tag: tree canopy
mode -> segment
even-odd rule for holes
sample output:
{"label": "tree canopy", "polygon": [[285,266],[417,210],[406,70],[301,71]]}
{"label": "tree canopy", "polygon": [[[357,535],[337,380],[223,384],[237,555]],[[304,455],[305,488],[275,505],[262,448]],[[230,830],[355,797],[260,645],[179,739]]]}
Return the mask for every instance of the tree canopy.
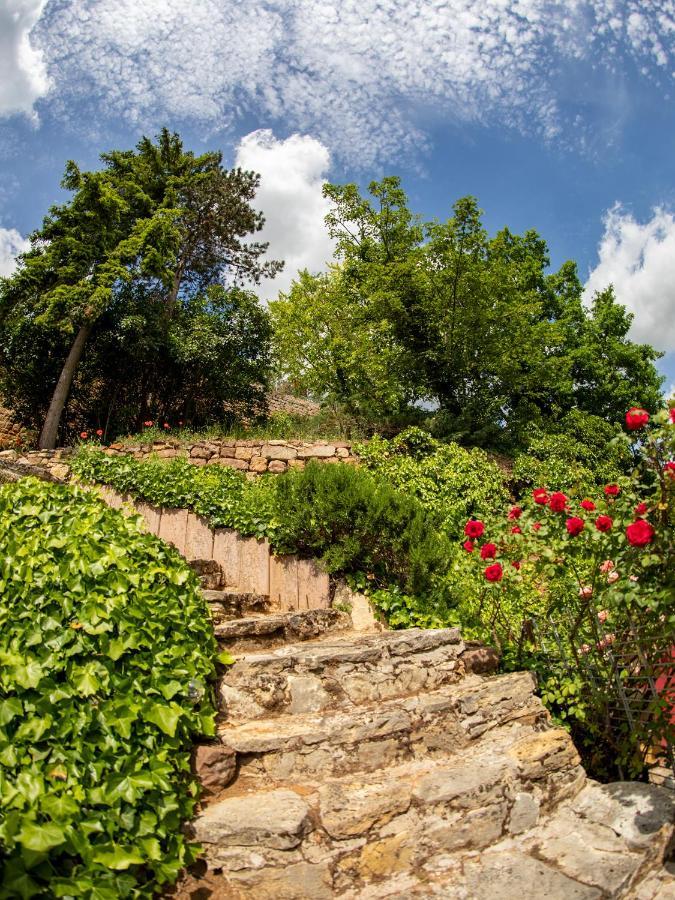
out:
{"label": "tree canopy", "polygon": [[573,261],[552,272],[546,242],[532,229],[519,236],[506,227],[490,238],[482,223],[481,212],[473,196],[458,200],[448,221],[424,223],[411,212],[398,178],[392,177],[370,184],[369,195],[363,197],[355,185],[326,185],[325,192],[333,207],[326,220],[336,244],[336,261],[327,274],[314,275],[304,272],[271,308],[277,343],[285,374],[308,391],[360,420],[383,421],[423,404],[437,410],[433,421],[438,434],[474,444],[514,446],[523,442],[528,427],[560,421],[571,409],[616,421],[631,404],[653,407],[659,400],[661,380],[653,363],[661,354],[628,338],[631,316],[615,299],[611,287],[595,297],[590,307],[583,304],[583,288]]}
{"label": "tree canopy", "polygon": [[[239,399],[245,378],[244,402],[257,396],[266,379],[269,360],[269,331],[266,315],[241,285],[277,273],[282,263],[260,261],[268,246],[248,238],[263,227],[264,219],[251,205],[259,180],[255,173],[223,167],[221,153],[194,154],[185,150],[179,136],[163,129],[155,143],[144,137],[133,151],[113,151],[102,155],[103,169],[86,173],[69,161],[62,184],[73,196],[65,203],[53,206],[36,232],[14,275],[0,282],[0,366],[3,371],[3,392],[28,424],[41,426],[41,447],[55,445],[64,408],[75,384],[78,410],[120,427],[138,425],[150,409],[164,415],[210,408],[216,417],[223,400]],[[76,379],[81,364],[89,368],[87,379]]]}

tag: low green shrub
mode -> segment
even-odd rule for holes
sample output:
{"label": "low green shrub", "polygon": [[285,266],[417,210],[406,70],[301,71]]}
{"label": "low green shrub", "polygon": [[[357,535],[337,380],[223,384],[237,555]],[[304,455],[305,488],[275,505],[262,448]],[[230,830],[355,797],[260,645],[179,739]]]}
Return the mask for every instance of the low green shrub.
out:
{"label": "low green shrub", "polygon": [[190,770],[190,751],[195,735],[214,735],[214,715],[208,683],[214,674],[216,649],[208,614],[193,573],[173,549],[141,530],[139,520],[109,509],[89,491],[30,480],[0,487],[0,887],[0,897],[80,897],[101,900],[152,896],[195,857],[180,830],[193,811],[198,789]]}
{"label": "low green shrub", "polygon": [[359,445],[356,449],[364,465],[377,476],[386,480],[400,491],[418,499],[426,510],[437,516],[444,530],[454,538],[458,538],[467,516],[485,516],[502,507],[508,498],[505,473],[480,449],[467,450],[454,443],[443,444],[419,428],[410,428],[390,441],[376,436],[366,445]]}

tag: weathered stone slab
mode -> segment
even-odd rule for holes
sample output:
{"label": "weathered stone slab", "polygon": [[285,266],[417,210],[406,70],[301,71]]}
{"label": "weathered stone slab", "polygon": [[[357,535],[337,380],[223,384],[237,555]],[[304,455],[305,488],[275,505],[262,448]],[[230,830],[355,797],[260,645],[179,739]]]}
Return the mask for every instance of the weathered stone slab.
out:
{"label": "weathered stone slab", "polygon": [[193,769],[202,786],[204,793],[212,795],[219,793],[231,782],[236,773],[236,754],[229,748],[221,744],[205,744],[196,746],[193,752]]}
{"label": "weathered stone slab", "polygon": [[298,449],[298,458],[302,459],[319,458],[326,458],[335,456],[336,448],[334,445],[326,444],[317,444],[314,445],[302,447]]}
{"label": "weathered stone slab", "polygon": [[240,542],[240,569],[239,588],[244,592],[258,594],[269,595],[270,587],[270,550],[268,541],[251,538],[242,538]]}
{"label": "weathered stone slab", "polygon": [[411,800],[410,785],[401,781],[393,791],[391,782],[387,780],[383,783],[357,783],[350,786],[340,782],[325,785],[319,790],[321,823],[325,829],[333,838],[340,839],[354,837],[367,832],[375,825],[384,825],[396,815],[404,813],[410,805]]}
{"label": "weathered stone slab", "polygon": [[99,489],[100,496],[109,507],[113,509],[120,509],[126,500],[126,496],[121,494],[111,487],[107,485],[102,485]]}
{"label": "weathered stone slab", "polygon": [[144,502],[135,502],[135,508],[144,520],[146,529],[150,534],[158,535],[160,526],[161,513],[160,509]]}
{"label": "weathered stone slab", "polygon": [[160,521],[158,537],[163,540],[173,545],[177,549],[179,553],[184,554],[187,525],[188,509],[171,509],[163,508]]}
{"label": "weathered stone slab", "polygon": [[211,560],[213,556],[214,533],[207,523],[206,520],[190,511],[187,520],[185,547],[185,555],[188,560]]}
{"label": "weathered stone slab", "polygon": [[297,569],[298,575],[298,609],[326,609],[330,606],[329,585],[329,575],[319,567],[314,560],[299,560]]}
{"label": "weathered stone slab", "polygon": [[298,582],[298,558],[292,555],[271,555],[269,559],[269,588],[270,598],[275,607],[282,611],[296,611],[299,607]]}
{"label": "weathered stone slab", "polygon": [[241,562],[240,547],[241,539],[237,532],[231,529],[218,528],[214,530],[213,551],[213,558],[221,567],[223,574],[222,585],[227,588],[234,589],[239,589],[241,578]]}
{"label": "weathered stone slab", "polygon": [[268,459],[275,460],[289,460],[297,458],[298,454],[297,449],[283,444],[281,445],[273,445],[271,442],[262,446],[259,455]]}
{"label": "weathered stone slab", "polygon": [[276,790],[227,799],[209,806],[198,816],[193,825],[195,836],[199,842],[224,846],[257,846],[285,850],[292,849],[300,844],[304,836],[312,828],[308,804],[295,792],[287,790]]}

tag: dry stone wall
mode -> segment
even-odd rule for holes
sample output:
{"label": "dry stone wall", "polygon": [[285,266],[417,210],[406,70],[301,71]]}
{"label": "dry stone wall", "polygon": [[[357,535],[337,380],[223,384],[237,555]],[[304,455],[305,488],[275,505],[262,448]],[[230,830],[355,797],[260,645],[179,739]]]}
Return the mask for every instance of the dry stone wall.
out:
{"label": "dry stone wall", "polygon": [[308,461],[317,460],[322,462],[356,464],[358,460],[349,442],[274,440],[229,440],[207,441],[184,445],[176,441],[169,440],[134,446],[127,446],[120,443],[114,443],[104,450],[110,455],[129,455],[138,459],[145,459],[156,456],[162,459],[186,458],[195,465],[220,465],[255,474],[269,473],[278,474],[290,468],[303,468]]}
{"label": "dry stone wall", "polygon": [[14,421],[12,412],[0,404],[0,449],[5,447],[9,448],[14,447],[23,441],[25,433],[21,426]]}

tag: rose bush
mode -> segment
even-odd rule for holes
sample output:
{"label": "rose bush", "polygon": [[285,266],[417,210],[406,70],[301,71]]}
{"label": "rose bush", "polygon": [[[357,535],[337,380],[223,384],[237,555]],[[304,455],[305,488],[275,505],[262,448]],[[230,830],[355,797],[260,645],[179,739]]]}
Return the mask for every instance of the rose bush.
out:
{"label": "rose bush", "polygon": [[[605,485],[596,495],[579,500],[569,498],[554,485],[538,485],[500,517],[485,518],[483,530],[472,543],[476,553],[464,555],[466,568],[472,571],[476,588],[460,613],[469,631],[498,645],[508,666],[532,665],[540,672],[542,693],[556,715],[576,728],[578,740],[613,754],[622,769],[638,770],[653,744],[671,741],[669,714],[663,713],[664,700],[649,692],[675,642],[675,479],[669,474],[675,470],[675,416],[673,408],[651,416],[645,410],[631,409],[626,417],[627,432],[622,439],[637,463],[632,474]],[[609,712],[617,703],[636,707],[628,722]],[[475,530],[475,523],[467,521],[468,535]]]}

